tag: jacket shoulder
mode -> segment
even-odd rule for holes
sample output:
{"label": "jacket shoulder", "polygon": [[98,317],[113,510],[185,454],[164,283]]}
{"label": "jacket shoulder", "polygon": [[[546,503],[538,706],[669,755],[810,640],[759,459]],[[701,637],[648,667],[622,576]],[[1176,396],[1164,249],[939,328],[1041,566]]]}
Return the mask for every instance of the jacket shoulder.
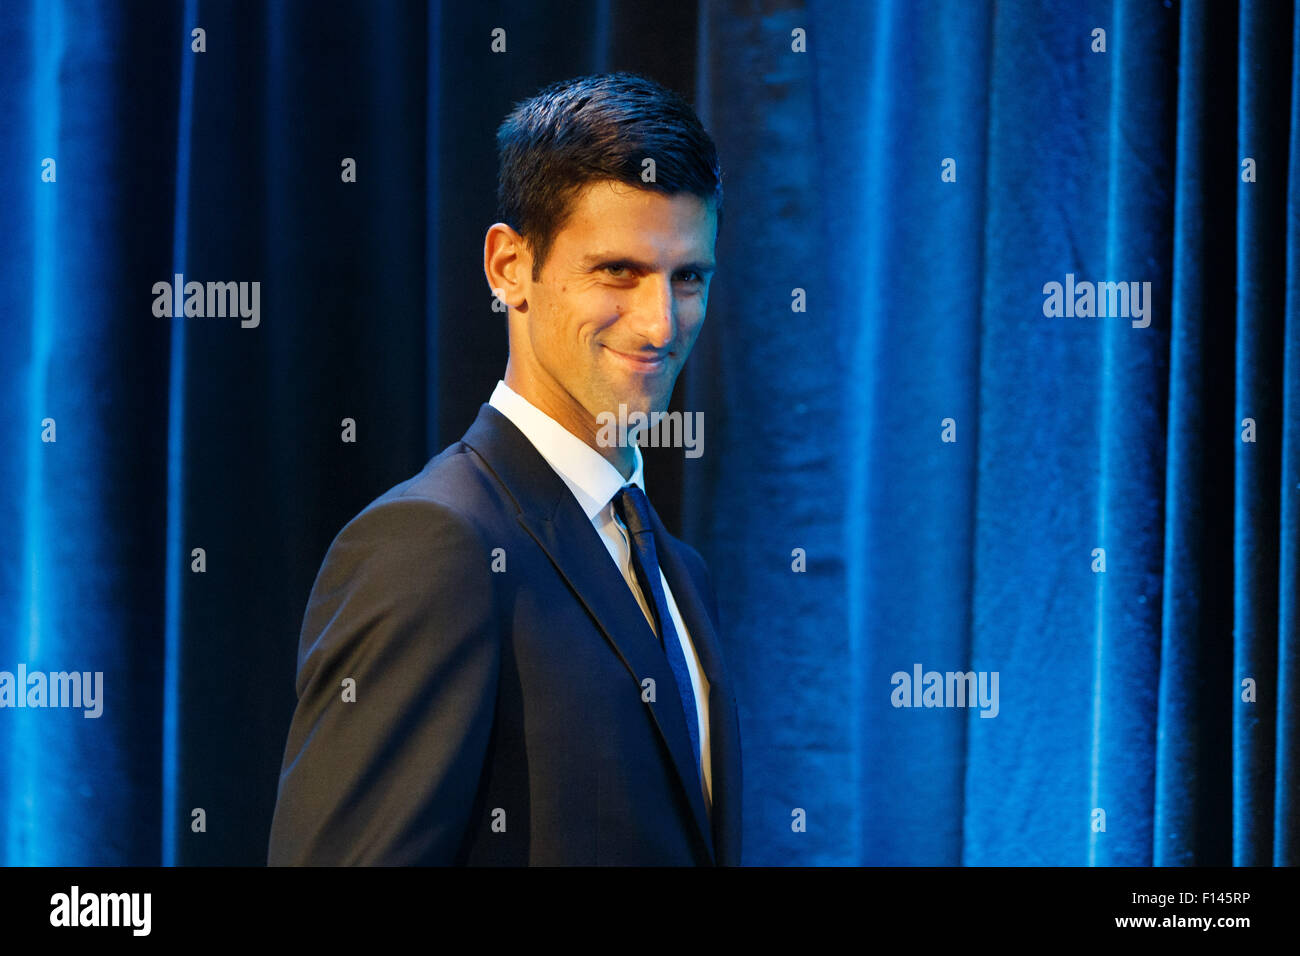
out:
{"label": "jacket shoulder", "polygon": [[344,525],[339,537],[350,531],[355,523],[369,524],[379,520],[408,515],[414,518],[413,530],[433,520],[455,526],[464,533],[481,536],[493,516],[505,515],[507,508],[499,487],[472,449],[461,441],[457,441],[432,458],[417,474],[391,487],[372,500]]}

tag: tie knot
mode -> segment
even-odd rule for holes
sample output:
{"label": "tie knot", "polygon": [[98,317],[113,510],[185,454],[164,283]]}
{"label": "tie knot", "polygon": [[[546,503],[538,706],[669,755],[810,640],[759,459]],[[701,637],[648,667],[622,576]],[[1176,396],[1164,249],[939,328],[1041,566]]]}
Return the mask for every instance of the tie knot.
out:
{"label": "tie knot", "polygon": [[648,500],[642,490],[634,483],[622,487],[613,499],[615,508],[627,529],[633,536],[652,529]]}

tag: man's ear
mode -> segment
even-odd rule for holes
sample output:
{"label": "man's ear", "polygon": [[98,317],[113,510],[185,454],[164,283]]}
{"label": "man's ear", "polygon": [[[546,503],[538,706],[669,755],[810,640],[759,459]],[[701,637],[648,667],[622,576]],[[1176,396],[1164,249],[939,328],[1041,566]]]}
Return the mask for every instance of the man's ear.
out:
{"label": "man's ear", "polygon": [[525,239],[506,223],[498,222],[490,226],[485,236],[484,249],[484,266],[485,276],[494,296],[506,306],[520,308],[526,304],[531,282],[532,256]]}

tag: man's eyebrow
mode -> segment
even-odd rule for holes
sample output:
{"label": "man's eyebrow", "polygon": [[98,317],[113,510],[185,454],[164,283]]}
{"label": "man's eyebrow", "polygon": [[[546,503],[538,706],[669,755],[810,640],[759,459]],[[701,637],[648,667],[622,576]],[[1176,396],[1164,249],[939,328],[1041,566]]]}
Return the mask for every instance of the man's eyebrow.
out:
{"label": "man's eyebrow", "polygon": [[[582,267],[586,268],[601,264],[621,263],[643,271],[653,271],[653,266],[634,257],[608,253],[597,253],[584,256],[580,261]],[[689,261],[681,264],[678,269],[692,270],[702,273],[711,273],[716,271],[716,262],[704,261]]]}

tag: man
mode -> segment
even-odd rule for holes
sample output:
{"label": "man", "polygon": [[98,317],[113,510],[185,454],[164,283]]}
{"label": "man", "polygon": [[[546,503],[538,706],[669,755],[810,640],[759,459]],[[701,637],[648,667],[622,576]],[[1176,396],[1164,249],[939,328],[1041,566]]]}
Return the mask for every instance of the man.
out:
{"label": "man", "polygon": [[301,634],[295,711],[287,742],[269,848],[270,864],[739,865],[742,766],[734,688],[724,667],[712,584],[701,556],[667,533],[645,496],[639,447],[612,442],[600,416],[663,411],[704,319],[722,194],[715,146],[688,105],[674,94],[634,74],[606,74],[553,85],[516,107],[498,130],[500,219],[485,234],[484,263],[488,283],[508,311],[509,356],[504,377],[464,437],[363,510],[334,539],[312,590]]}

